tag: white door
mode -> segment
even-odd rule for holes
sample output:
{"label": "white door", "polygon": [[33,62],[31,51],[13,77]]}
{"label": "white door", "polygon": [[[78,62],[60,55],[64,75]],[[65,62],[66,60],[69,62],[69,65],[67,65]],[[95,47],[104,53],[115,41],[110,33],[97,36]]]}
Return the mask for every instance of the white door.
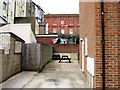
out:
{"label": "white door", "polygon": [[82,42],[82,70],[84,73],[84,39]]}

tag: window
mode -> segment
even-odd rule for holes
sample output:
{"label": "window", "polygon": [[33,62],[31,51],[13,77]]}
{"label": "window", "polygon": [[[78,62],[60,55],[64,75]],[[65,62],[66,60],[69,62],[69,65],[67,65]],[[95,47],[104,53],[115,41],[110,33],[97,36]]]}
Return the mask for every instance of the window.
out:
{"label": "window", "polygon": [[73,18],[69,18],[69,24],[73,24]]}
{"label": "window", "polygon": [[13,12],[11,10],[11,17],[13,17]]}
{"label": "window", "polygon": [[3,2],[3,10],[7,10],[7,3],[5,2]]}
{"label": "window", "polygon": [[30,11],[28,11],[28,17],[30,17]]}
{"label": "window", "polygon": [[73,34],[73,29],[70,29],[69,32],[69,34]]}
{"label": "window", "polygon": [[58,23],[59,22],[55,19],[54,18],[53,25],[57,25]]}
{"label": "window", "polygon": [[61,20],[61,25],[65,25],[65,20]]}
{"label": "window", "polygon": [[32,1],[28,0],[27,0],[28,4],[28,6],[30,6],[30,2]]}
{"label": "window", "polygon": [[76,25],[79,26],[79,19],[76,19]]}
{"label": "window", "polygon": [[57,29],[55,27],[53,30],[53,33],[57,33]]}
{"label": "window", "polygon": [[64,29],[61,29],[61,34],[64,34],[65,33]]}
{"label": "window", "polygon": [[34,14],[35,10],[35,7],[33,5],[32,7],[32,11]]}
{"label": "window", "polygon": [[24,17],[24,10],[22,10],[21,13],[21,17]]}
{"label": "window", "polygon": [[24,5],[25,4],[25,0],[21,0],[22,5]]}

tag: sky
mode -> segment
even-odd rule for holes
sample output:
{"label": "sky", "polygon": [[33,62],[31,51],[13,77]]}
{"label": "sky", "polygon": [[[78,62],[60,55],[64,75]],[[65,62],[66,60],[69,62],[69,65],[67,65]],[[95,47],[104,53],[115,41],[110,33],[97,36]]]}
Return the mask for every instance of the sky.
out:
{"label": "sky", "polygon": [[79,12],[79,0],[33,0],[36,4],[40,5],[43,10],[44,10],[45,14],[49,14],[47,13],[52,14],[78,14]]}

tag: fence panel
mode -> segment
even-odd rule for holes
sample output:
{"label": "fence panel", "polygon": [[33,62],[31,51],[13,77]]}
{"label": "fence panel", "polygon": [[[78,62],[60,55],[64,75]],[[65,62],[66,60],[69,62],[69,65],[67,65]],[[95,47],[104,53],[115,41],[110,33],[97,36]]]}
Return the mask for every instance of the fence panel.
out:
{"label": "fence panel", "polygon": [[33,43],[35,44],[24,44],[22,50],[22,59],[23,57],[22,62],[22,70],[26,70],[39,71],[37,72],[41,71],[41,70],[46,64],[52,60],[53,48],[52,46],[43,44]]}

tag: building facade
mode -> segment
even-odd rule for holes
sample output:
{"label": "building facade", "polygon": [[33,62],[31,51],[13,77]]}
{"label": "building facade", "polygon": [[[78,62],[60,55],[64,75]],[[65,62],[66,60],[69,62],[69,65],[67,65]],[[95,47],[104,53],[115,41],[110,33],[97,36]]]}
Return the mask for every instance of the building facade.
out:
{"label": "building facade", "polygon": [[42,22],[44,21],[44,12],[42,8],[31,0],[16,0],[15,3],[15,17],[37,17],[41,23]]}
{"label": "building facade", "polygon": [[87,78],[87,80],[90,86],[96,88],[116,88],[116,89],[120,88],[120,2],[118,2],[118,0],[115,1],[117,2],[80,2],[80,42],[80,65]]}
{"label": "building facade", "polygon": [[15,11],[16,15],[15,13],[15,18],[14,22],[17,23],[31,23],[31,27],[34,34],[39,34],[39,29],[40,25],[39,24],[40,22],[44,22],[44,12],[42,8],[31,0],[25,0],[21,1],[21,0],[19,2],[19,0],[15,2]]}
{"label": "building facade", "polygon": [[26,17],[26,4],[27,0],[16,0],[15,3],[15,17]]}
{"label": "building facade", "polygon": [[79,28],[79,14],[46,14],[45,17],[45,22],[48,22],[48,33],[51,34],[57,34],[55,33],[62,34],[78,34]]}
{"label": "building facade", "polygon": [[26,17],[37,17],[39,20],[39,22],[43,22],[44,20],[44,12],[42,8],[31,0],[27,0],[26,5]]}
{"label": "building facade", "polygon": [[43,22],[44,20],[44,12],[42,8],[31,0],[2,0],[2,2],[0,4],[0,23],[4,23],[2,24],[7,23],[14,23],[14,17],[37,17],[39,22]]}
{"label": "building facade", "polygon": [[14,4],[15,6],[14,0],[1,0],[0,7],[0,24],[9,23],[14,23]]}

